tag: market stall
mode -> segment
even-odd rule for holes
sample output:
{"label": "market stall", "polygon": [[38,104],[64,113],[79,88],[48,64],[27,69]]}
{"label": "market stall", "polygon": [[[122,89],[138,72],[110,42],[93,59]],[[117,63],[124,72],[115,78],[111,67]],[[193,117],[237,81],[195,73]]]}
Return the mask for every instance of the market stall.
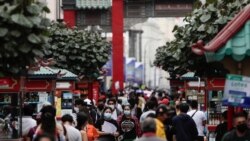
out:
{"label": "market stall", "polygon": [[19,129],[21,129],[21,123],[19,122],[21,118],[21,101],[19,97],[20,96],[22,92],[20,83],[20,79],[8,77],[4,77],[0,78],[0,140],[8,140],[6,139],[13,140],[19,140],[21,133]]}
{"label": "market stall", "polygon": [[222,105],[225,81],[225,78],[215,78],[211,77],[206,79],[206,90],[208,94],[207,103],[207,125],[208,133],[209,135],[214,133],[218,124],[220,124],[222,121],[222,113],[227,110],[227,107]]}
{"label": "market stall", "polygon": [[184,81],[185,99],[188,101],[197,100],[198,102],[198,109],[203,110],[201,111],[206,111],[207,104],[206,101],[207,96],[206,95],[205,87],[206,85],[205,80],[195,76],[195,73],[191,72],[185,73],[187,74],[182,75],[180,79]]}
{"label": "market stall", "polygon": [[[250,97],[249,93],[245,91],[248,87],[248,83],[244,80],[248,80],[250,75],[250,70],[249,65],[250,57],[249,59],[250,53],[249,54],[250,46],[250,14],[249,16],[250,10],[250,3],[245,8],[240,11],[219,33],[207,44],[196,47],[192,47],[192,51],[199,55],[205,55],[208,62],[219,62],[230,72],[227,76],[226,84],[223,90],[228,90],[224,92],[220,90],[221,91],[216,92],[219,98],[221,92],[224,97],[223,104],[228,106],[228,129],[232,129],[233,126],[232,121],[233,113],[236,112],[241,111],[245,108],[249,108],[247,103],[248,97]],[[231,84],[229,88],[228,84]]]}
{"label": "market stall", "polygon": [[99,97],[100,87],[100,85],[98,81],[89,82],[87,81],[81,81],[76,84],[76,89],[81,91],[81,96],[84,95],[88,95],[88,98],[92,100],[94,100],[94,102],[97,102]]}
{"label": "market stall", "polygon": [[35,71],[30,73],[25,77],[16,78],[12,77],[4,77],[0,78],[0,140],[9,140],[16,139],[18,140],[21,136],[22,123],[21,122],[22,112],[21,110],[24,104],[28,104],[32,105],[37,113],[39,112],[42,106],[45,101],[53,103],[53,94],[55,87],[55,79],[58,77],[55,73],[48,71],[48,69],[42,66],[39,71]]}
{"label": "market stall", "polygon": [[50,70],[56,73],[60,71],[60,72],[62,75],[58,77],[57,76],[55,95],[55,104],[57,111],[57,118],[60,119],[62,115],[67,114],[72,114],[73,105],[71,105],[75,102],[73,102],[75,93],[75,84],[77,80],[77,75],[76,75],[69,71],[64,69],[52,69]]}

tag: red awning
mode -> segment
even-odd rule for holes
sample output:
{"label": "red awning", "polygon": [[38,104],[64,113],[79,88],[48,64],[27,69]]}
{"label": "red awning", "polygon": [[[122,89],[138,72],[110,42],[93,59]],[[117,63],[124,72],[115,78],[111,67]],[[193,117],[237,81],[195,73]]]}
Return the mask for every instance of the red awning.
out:
{"label": "red awning", "polygon": [[195,54],[199,55],[203,55],[206,52],[214,52],[221,48],[222,47],[226,44],[228,40],[230,40],[233,35],[235,35],[250,18],[250,4],[249,4],[241,11],[229,22],[228,23],[209,43],[204,46],[192,46],[192,50]]}

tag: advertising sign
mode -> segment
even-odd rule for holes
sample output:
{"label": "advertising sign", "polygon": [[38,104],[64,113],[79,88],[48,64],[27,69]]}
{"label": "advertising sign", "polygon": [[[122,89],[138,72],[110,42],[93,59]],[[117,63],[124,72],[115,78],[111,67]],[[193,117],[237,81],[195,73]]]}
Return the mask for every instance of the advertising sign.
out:
{"label": "advertising sign", "polygon": [[142,84],[143,83],[144,73],[144,67],[142,63],[140,62],[136,62],[135,65],[135,82],[139,84]]}
{"label": "advertising sign", "polygon": [[231,75],[227,75],[226,82],[225,81],[224,95],[224,99],[223,104],[226,105],[236,106],[243,107],[250,107],[250,77],[243,76],[239,75],[235,75],[229,74]]}
{"label": "advertising sign", "polygon": [[125,65],[126,69],[125,74],[126,82],[134,82],[135,78],[134,77],[135,65],[136,59],[134,58],[126,58],[126,67]]}
{"label": "advertising sign", "polygon": [[103,67],[104,70],[105,68],[106,72],[106,76],[112,76],[112,58],[111,56],[109,60]]}

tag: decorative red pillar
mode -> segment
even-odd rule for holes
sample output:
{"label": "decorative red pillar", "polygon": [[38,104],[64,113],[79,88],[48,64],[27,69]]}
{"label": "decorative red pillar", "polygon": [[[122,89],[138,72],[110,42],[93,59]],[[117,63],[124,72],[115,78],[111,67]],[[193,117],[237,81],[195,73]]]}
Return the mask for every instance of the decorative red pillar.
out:
{"label": "decorative red pillar", "polygon": [[233,127],[233,119],[234,111],[234,107],[230,106],[228,106],[227,121],[228,119],[228,130],[231,130]]}
{"label": "decorative red pillar", "polygon": [[115,93],[116,95],[117,91],[115,88],[115,83],[118,82],[119,82],[119,88],[122,89],[123,89],[124,76],[124,72],[123,51],[123,29],[124,25],[123,20],[124,13],[123,12],[123,0],[113,0],[112,7],[112,34],[113,32],[112,39],[112,47],[113,63],[112,68],[113,66],[113,71],[112,76],[113,74],[112,83],[112,91],[114,95]]}
{"label": "decorative red pillar", "polygon": [[64,22],[70,27],[72,27],[76,25],[76,14],[75,10],[64,10]]}

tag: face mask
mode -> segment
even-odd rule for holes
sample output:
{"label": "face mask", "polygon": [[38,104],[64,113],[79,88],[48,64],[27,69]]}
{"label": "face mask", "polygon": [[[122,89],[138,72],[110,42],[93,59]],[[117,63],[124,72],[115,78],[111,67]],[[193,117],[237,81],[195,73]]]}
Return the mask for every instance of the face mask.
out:
{"label": "face mask", "polygon": [[109,105],[109,107],[113,110],[114,109],[114,105]]}
{"label": "face mask", "polygon": [[104,109],[104,105],[102,104],[100,104],[97,106],[99,110],[103,110]]}
{"label": "face mask", "polygon": [[79,112],[79,108],[78,107],[74,107],[74,110],[77,114]]}
{"label": "face mask", "polygon": [[236,129],[241,133],[243,133],[248,129],[247,124],[243,123],[244,124],[237,125]]}
{"label": "face mask", "polygon": [[128,116],[131,114],[131,111],[129,110],[125,110],[124,113],[127,117]]}
{"label": "face mask", "polygon": [[109,120],[111,119],[111,113],[104,113],[104,119]]}

